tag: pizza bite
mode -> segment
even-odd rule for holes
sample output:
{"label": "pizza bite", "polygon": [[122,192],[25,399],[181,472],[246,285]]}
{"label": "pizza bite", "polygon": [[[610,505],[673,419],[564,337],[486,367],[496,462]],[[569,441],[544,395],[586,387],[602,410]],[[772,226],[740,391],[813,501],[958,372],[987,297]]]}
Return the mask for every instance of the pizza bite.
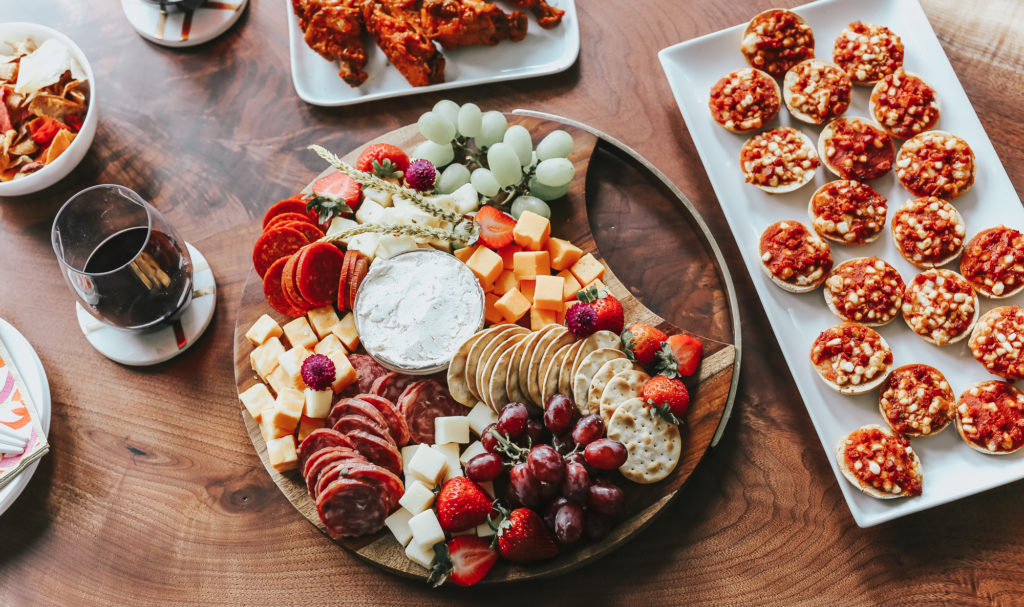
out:
{"label": "pizza bite", "polygon": [[820,334],[812,345],[810,359],[819,376],[831,388],[843,394],[858,394],[866,392],[878,386],[885,378],[892,365],[893,358],[891,350],[885,340],[874,330],[862,324],[846,322],[831,327]]}
{"label": "pizza bite", "polygon": [[905,71],[901,68],[886,76],[875,85],[868,100],[871,114],[892,137],[899,139],[907,139],[933,128],[940,116],[940,106],[936,91],[919,76]]}
{"label": "pizza bite", "polygon": [[888,134],[876,124],[864,118],[849,117],[832,120],[821,132],[818,145],[822,160],[827,168],[842,179],[861,181],[869,181],[881,177],[892,169],[894,156],[894,149],[892,141]]}
{"label": "pizza bite", "polygon": [[868,326],[878,326],[886,324],[895,319],[899,314],[904,291],[904,283],[898,271],[885,261],[876,257],[862,257],[849,260],[836,267],[825,281],[824,295],[827,306],[836,316],[845,321],[861,323]]}
{"label": "pizza bite", "polygon": [[894,370],[882,385],[879,396],[879,408],[883,418],[893,431],[905,436],[916,437],[933,436],[946,428],[953,419],[956,399],[948,382],[940,371],[928,365],[922,364],[911,364],[902,366]]}
{"label": "pizza bite", "polygon": [[846,479],[866,494],[882,499],[918,496],[922,493],[923,472],[921,463],[907,438],[880,426],[872,424],[857,429],[839,440],[836,449],[837,464]]}
{"label": "pizza bite", "polygon": [[997,380],[990,380],[973,385],[962,393],[957,404],[955,421],[958,432],[971,448],[987,454],[1004,455],[1018,451],[1024,444],[1024,394],[1010,383]]}
{"label": "pizza bite", "polygon": [[972,332],[968,343],[974,357],[991,373],[1008,380],[1024,380],[1024,309],[1017,305],[994,307],[981,317]]}
{"label": "pizza bite", "polygon": [[812,224],[816,232],[825,239],[837,243],[851,245],[863,245],[875,241],[883,231],[887,212],[887,199],[867,184],[849,180],[836,180],[822,186],[812,195],[808,209]]}
{"label": "pizza bite", "polygon": [[780,221],[768,227],[762,234],[759,244],[759,250],[762,267],[775,284],[790,292],[799,293],[811,291],[818,287],[825,279],[832,267],[833,263],[829,245],[799,222],[793,221]]}
{"label": "pizza bite", "polygon": [[964,249],[965,225],[962,216],[949,202],[930,196],[910,200],[894,213],[891,224],[891,230],[896,247],[905,260],[914,265],[924,268],[931,268],[944,265],[955,259]]}
{"label": "pizza bite", "polygon": [[977,295],[970,283],[957,273],[947,269],[933,268],[919,274],[908,284],[904,293],[902,307],[903,318],[913,332],[934,345],[943,346],[956,343],[967,337],[978,318],[980,306]]}
{"label": "pizza bite", "polygon": [[811,181],[820,163],[812,142],[806,135],[795,129],[788,127],[779,127],[753,136],[742,146],[740,153],[740,163],[747,182],[769,193],[784,193],[794,191]]}
{"label": "pizza bite", "polygon": [[844,69],[854,84],[865,85],[874,84],[886,76],[893,73],[902,66],[904,59],[904,47],[899,36],[883,26],[856,21],[848,25],[836,39],[833,49],[833,61]]}
{"label": "pizza bite", "polygon": [[1002,299],[1018,293],[1024,286],[1024,234],[1002,225],[978,232],[965,246],[960,265],[961,273],[974,287],[981,294],[992,299]]}
{"label": "pizza bite", "polygon": [[781,103],[779,87],[773,78],[764,72],[753,68],[744,68],[730,73],[720,79],[712,88],[710,93],[709,106],[713,118],[726,129],[738,133],[748,133],[758,130],[775,118],[780,109]]}
{"label": "pizza bite", "polygon": [[843,114],[849,107],[852,88],[851,82],[845,71],[833,64],[819,59],[809,59],[799,63],[786,72],[782,89],[786,105],[792,115],[799,120],[816,125],[823,124]]}
{"label": "pizza bite", "polygon": [[814,57],[814,37],[811,28],[803,17],[791,11],[780,9],[772,9],[758,14],[753,18],[745,29],[741,47],[741,51],[751,66],[764,71],[776,78],[782,77],[788,70],[801,61]]}
{"label": "pizza bite", "polygon": [[896,158],[896,175],[901,184],[915,196],[934,196],[948,200],[956,198],[967,192],[974,183],[977,168],[974,153],[965,140],[948,132],[934,130],[921,133],[904,142]]}

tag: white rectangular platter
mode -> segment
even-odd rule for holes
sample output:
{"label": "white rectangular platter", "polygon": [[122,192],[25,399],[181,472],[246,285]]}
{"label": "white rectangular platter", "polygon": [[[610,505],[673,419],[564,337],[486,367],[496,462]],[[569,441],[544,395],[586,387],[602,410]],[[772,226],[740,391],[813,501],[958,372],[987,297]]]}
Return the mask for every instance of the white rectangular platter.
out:
{"label": "white rectangular platter", "polygon": [[[865,495],[841,477],[833,454],[840,437],[865,424],[884,424],[878,409],[878,390],[857,397],[843,396],[824,386],[809,362],[810,346],[821,331],[840,322],[825,306],[821,289],[805,294],[793,294],[776,287],[761,269],[758,246],[761,233],[768,225],[783,219],[797,220],[809,226],[807,207],[812,192],[835,177],[820,167],[813,183],[787,195],[771,195],[746,184],[738,161],[740,148],[749,136],[730,133],[713,121],[708,108],[709,89],[721,76],[747,65],[739,49],[744,24],[663,49],[658,55],[687,127],[690,132],[807,409],[856,523],[865,528],[1024,478],[1024,451],[1008,456],[989,456],[968,448],[951,426],[935,437],[912,439],[925,471],[922,496],[882,501]],[[1011,182],[917,0],[821,0],[795,9],[814,29],[817,56],[830,61],[833,42],[844,27],[856,20],[887,26],[901,37],[905,47],[905,68],[920,75],[937,90],[943,112],[936,128],[962,136],[973,147],[979,166],[974,188],[953,202],[964,217],[969,237],[985,228],[1002,224],[1024,230],[1024,210]],[[994,378],[971,355],[966,340],[944,348],[934,347],[912,333],[901,317],[878,330],[893,349],[894,367],[912,363],[927,363],[943,371],[957,396],[972,383]],[[874,243],[860,247],[831,245],[835,264],[864,255],[881,257],[896,267],[908,284],[919,271],[898,254],[887,225],[884,235]],[[870,184],[888,200],[889,216],[912,197],[890,173]],[[854,87],[851,107],[845,115],[869,117],[868,104],[869,87]],[[786,125],[800,129],[816,142],[821,129],[794,120],[785,108],[769,126]],[[1020,294],[997,304],[1024,304]],[[998,305],[982,297],[982,313]],[[947,267],[959,272],[959,259]]]}
{"label": "white rectangular platter", "polygon": [[[421,87],[414,87],[393,67],[371,37],[365,33],[363,39],[367,52],[366,81],[358,87],[351,87],[339,77],[337,63],[326,60],[306,45],[290,1],[282,2],[288,14],[290,59],[293,84],[298,96],[310,104],[329,107],[350,105],[375,100],[495,82],[553,74],[566,70],[576,61],[580,50],[579,27],[574,0],[550,0],[549,4],[565,12],[561,24],[551,29],[542,29],[532,14],[526,11],[529,23],[526,37],[519,42],[504,41],[495,46],[473,46],[450,51],[440,50],[446,59],[445,82]],[[501,8],[507,11],[515,9],[511,2],[500,2]]]}

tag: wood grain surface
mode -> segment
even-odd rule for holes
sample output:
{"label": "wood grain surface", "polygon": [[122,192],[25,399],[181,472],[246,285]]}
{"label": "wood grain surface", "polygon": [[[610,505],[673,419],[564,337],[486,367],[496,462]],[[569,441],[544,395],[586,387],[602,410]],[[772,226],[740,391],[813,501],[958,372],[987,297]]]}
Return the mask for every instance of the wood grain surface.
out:
{"label": "wood grain surface", "polygon": [[[577,65],[560,75],[449,91],[445,96],[491,109],[531,108],[577,119],[624,141],[657,166],[693,201],[720,240],[740,293],[744,353],[737,402],[729,428],[658,523],[603,559],[558,578],[493,588],[435,590],[381,571],[335,545],[299,516],[265,473],[239,417],[232,371],[233,326],[262,209],[309,180],[323,165],[303,148],[313,141],[341,151],[412,121],[442,95],[415,96],[338,109],[306,106],[291,90],[284,0],[251,0],[246,14],[224,37],[195,49],[167,50],[147,43],[132,31],[115,0],[0,2],[0,19],[40,21],[66,32],[86,51],[96,72],[100,123],[93,149],[69,178],[39,194],[0,202],[0,315],[21,330],[40,352],[53,392],[52,448],[19,501],[0,517],[0,605],[251,605],[606,604],[822,605],[1019,604],[1024,593],[1022,482],[863,531],[854,524],[777,346],[655,55],[660,48],[746,21],[760,9],[798,4],[792,0],[678,1],[578,0],[582,47]],[[217,315],[208,333],[183,357],[146,370],[124,368],[95,354],[76,328],[73,306],[49,244],[49,226],[60,203],[85,186],[109,182],[125,184],[149,199],[207,256],[220,283]],[[1012,179],[1024,170],[1024,79],[1024,7],[1013,0],[974,3],[922,0],[926,12]],[[672,228],[683,220],[676,209],[631,198],[590,210],[591,226],[600,249],[633,293],[675,325],[688,326],[694,305],[721,305],[692,299],[704,280],[673,263],[682,243]]]}

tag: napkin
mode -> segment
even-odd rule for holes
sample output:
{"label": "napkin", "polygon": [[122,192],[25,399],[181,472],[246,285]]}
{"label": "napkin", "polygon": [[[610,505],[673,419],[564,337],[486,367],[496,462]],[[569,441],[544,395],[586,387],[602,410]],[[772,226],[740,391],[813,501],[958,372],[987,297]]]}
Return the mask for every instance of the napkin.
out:
{"label": "napkin", "polygon": [[0,340],[0,490],[9,483],[28,466],[48,452],[49,448],[45,433],[40,425],[38,411],[15,365],[12,356]]}

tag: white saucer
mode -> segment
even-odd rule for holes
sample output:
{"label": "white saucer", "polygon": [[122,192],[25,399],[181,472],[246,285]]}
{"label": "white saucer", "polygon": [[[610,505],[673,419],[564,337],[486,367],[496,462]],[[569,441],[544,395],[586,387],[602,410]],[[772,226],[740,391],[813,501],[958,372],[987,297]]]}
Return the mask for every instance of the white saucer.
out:
{"label": "white saucer", "polygon": [[228,30],[240,17],[246,8],[248,0],[236,0],[208,1],[197,9],[189,12],[172,9],[165,12],[158,5],[140,0],[121,0],[122,8],[129,22],[140,35],[155,44],[171,47],[186,47],[198,45],[211,40]]}
{"label": "white saucer", "polygon": [[169,326],[153,332],[141,334],[128,332],[113,328],[92,316],[76,301],[76,309],[79,326],[89,343],[100,353],[114,361],[128,366],[145,366],[157,364],[168,360],[187,350],[204,332],[212,320],[216,305],[216,282],[212,271],[205,257],[191,243],[186,243],[193,265],[193,299],[178,322],[183,334],[177,337],[173,326]]}
{"label": "white saucer", "polygon": [[[18,370],[35,404],[42,429],[48,434],[51,415],[51,401],[48,380],[39,357],[25,337],[16,328],[0,318],[0,337],[13,359],[12,363]],[[0,516],[4,513],[22,492],[29,482],[39,464],[37,460],[24,469],[19,475],[0,491]]]}

